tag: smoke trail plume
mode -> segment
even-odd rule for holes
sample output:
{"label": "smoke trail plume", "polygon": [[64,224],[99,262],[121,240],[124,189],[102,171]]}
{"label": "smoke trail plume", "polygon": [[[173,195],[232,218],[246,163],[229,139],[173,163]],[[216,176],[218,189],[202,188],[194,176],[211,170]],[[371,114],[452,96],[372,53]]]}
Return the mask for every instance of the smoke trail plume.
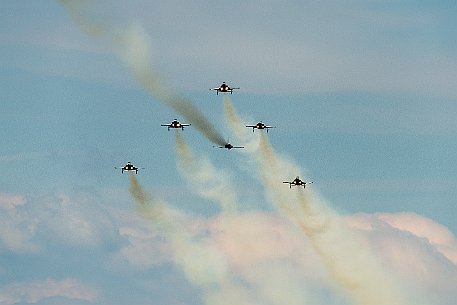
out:
{"label": "smoke trail plume", "polygon": [[229,305],[238,304],[245,305],[256,304],[245,288],[237,284],[231,273],[225,257],[223,253],[204,239],[200,239],[189,230],[189,219],[184,215],[168,207],[166,203],[155,198],[143,190],[135,175],[130,175],[130,184],[129,191],[135,202],[136,208],[138,215],[156,225],[160,226],[172,249],[173,261],[180,267],[188,281],[201,289],[203,299],[206,305]]}
{"label": "smoke trail plume", "polygon": [[[238,250],[228,247],[233,250],[228,250],[225,242],[218,246],[229,252],[239,251],[238,257],[250,257],[252,252],[263,250],[272,253],[278,250],[269,244],[269,240],[259,239],[261,234],[256,233],[256,227],[260,224],[256,213],[248,213],[240,214],[236,213],[236,192],[227,182],[227,178],[205,159],[196,157],[184,140],[180,132],[176,132],[177,159],[178,169],[188,180],[203,198],[215,201],[222,207],[222,212],[214,221],[217,225],[217,232],[225,232],[218,238],[235,240],[239,245]],[[277,258],[271,254],[264,258],[259,257],[254,263],[245,265],[241,268],[236,268],[244,282],[248,282],[251,289],[262,304],[287,305],[296,305],[308,303],[310,298],[307,291],[303,286],[304,277],[292,262]],[[216,233],[214,239],[217,240],[220,233]],[[253,249],[247,248],[246,245],[250,245]]]}
{"label": "smoke trail plume", "polygon": [[229,182],[229,179],[225,173],[219,170],[216,170],[209,160],[202,158],[197,158],[186,143],[183,138],[179,130],[176,134],[177,167],[179,171],[199,194],[203,197],[217,202],[225,213],[232,213],[236,212],[236,204],[237,200],[235,190]]}
{"label": "smoke trail plume", "polygon": [[146,219],[152,220],[156,222],[160,221],[161,217],[164,215],[165,207],[164,203],[157,199],[153,199],[151,195],[143,190],[136,177],[137,176],[132,173],[129,174],[130,184],[129,191],[134,200],[135,204],[135,208],[138,214],[142,217]]}
{"label": "smoke trail plume", "polygon": [[130,69],[134,76],[145,89],[163,103],[169,106],[186,119],[209,140],[218,145],[225,145],[224,138],[198,108],[188,99],[182,96],[175,94],[173,90],[165,86],[161,81],[159,76],[154,71],[151,58],[151,48],[148,36],[140,25],[135,24],[125,27],[107,21],[103,22],[103,18],[98,18],[94,17],[91,5],[86,1],[58,0],[67,10],[76,24],[86,33],[95,38],[106,40],[115,52]]}
{"label": "smoke trail plume", "polygon": [[245,146],[244,152],[254,153],[258,149],[259,141],[259,137],[245,127],[245,122],[248,121],[253,122],[253,119],[247,119],[243,121],[237,113],[229,96],[223,96],[224,113],[225,119],[229,126],[236,136]]}
{"label": "smoke trail plume", "polygon": [[[271,234],[256,231],[259,216],[255,213],[251,213],[240,215],[231,210],[231,205],[235,204],[236,198],[228,200],[224,194],[228,191],[222,188],[224,178],[213,187],[210,180],[219,174],[211,165],[197,158],[182,138],[181,134],[177,131],[176,140],[179,168],[191,183],[197,183],[198,193],[203,197],[218,202],[223,208],[224,212],[214,218],[210,223],[210,227],[203,226],[203,230],[208,231],[201,240],[201,230],[196,233],[190,229],[190,221],[183,215],[172,211],[164,202],[160,202],[148,193],[144,191],[133,173],[130,177],[130,192],[136,204],[136,210],[140,216],[159,225],[170,244],[173,254],[173,261],[181,267],[187,279],[194,285],[202,289],[204,302],[209,305],[258,304],[287,305],[297,305],[307,303],[309,299],[308,292],[303,285],[304,279],[293,263],[288,262],[281,256],[277,257],[273,254],[269,254],[266,259],[256,259],[255,263],[243,264],[238,276],[235,275],[229,262],[226,251],[235,251],[242,257],[256,256],[251,252],[266,253],[277,253],[275,239]],[[239,246],[233,249],[227,239],[236,242]],[[254,248],[250,250],[241,245],[249,245]],[[263,238],[268,235],[272,240]],[[216,191],[222,192],[217,196]],[[240,275],[244,279],[239,281]],[[272,232],[277,231],[272,228]]]}
{"label": "smoke trail plume", "polygon": [[233,131],[238,138],[245,139],[248,137],[248,130],[244,127],[245,123],[241,120],[233,105],[229,96],[224,95],[223,98],[224,113],[226,120]]}
{"label": "smoke trail plume", "polygon": [[[395,304],[401,305],[414,303],[404,293],[400,292],[400,287],[394,278],[388,276],[381,267],[372,254],[353,231],[348,228],[342,218],[307,190],[299,189],[291,190],[283,185],[281,179],[289,179],[299,174],[298,166],[283,158],[279,157],[270,144],[266,136],[263,132],[260,136],[260,143],[257,151],[251,151],[251,156],[255,160],[263,184],[272,201],[285,216],[302,229],[314,248],[323,260],[334,281],[339,285],[356,304],[388,305]],[[233,106],[229,100],[224,100],[226,116],[231,125],[239,124],[240,121]],[[418,300],[413,301],[416,305]]]}
{"label": "smoke trail plume", "polygon": [[[271,185],[271,178],[266,186],[280,209],[284,209],[288,217],[301,227],[303,231],[310,240],[314,248],[319,254],[336,283],[345,290],[350,298],[357,304],[387,305],[392,304],[417,304],[419,300],[411,300],[411,296],[401,292],[399,283],[393,277],[389,277],[378,262],[355,233],[349,229],[343,219],[318,199],[300,189],[294,191],[287,188],[281,189],[280,181],[276,181],[276,186]],[[290,162],[277,157],[266,136],[262,133],[260,145],[260,170],[267,168],[277,173]],[[288,193],[292,193],[293,199]],[[285,203],[284,198],[289,199]],[[290,205],[285,208],[286,203]]]}

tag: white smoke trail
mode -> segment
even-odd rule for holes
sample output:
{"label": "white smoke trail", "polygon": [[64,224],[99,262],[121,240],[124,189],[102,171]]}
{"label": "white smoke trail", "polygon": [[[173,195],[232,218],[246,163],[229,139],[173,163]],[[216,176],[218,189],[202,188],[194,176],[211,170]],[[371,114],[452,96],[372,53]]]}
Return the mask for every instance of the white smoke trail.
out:
{"label": "white smoke trail", "polygon": [[[273,202],[284,215],[301,228],[325,263],[336,284],[344,289],[347,294],[356,304],[387,305],[395,304],[399,305],[414,304],[424,301],[417,298],[413,301],[410,293],[405,292],[394,278],[386,273],[370,251],[361,241],[355,233],[349,229],[341,217],[316,197],[311,194],[309,188],[305,191],[300,188],[292,191],[279,180],[296,176],[289,173],[293,170],[298,174],[298,166],[283,158],[279,157],[269,143],[266,136],[263,132],[260,136],[260,144],[257,151],[251,153],[252,158],[256,161],[261,181],[264,185]],[[236,117],[233,105],[225,108],[231,111],[226,117],[231,121],[231,125],[238,124],[240,120]]]}
{"label": "white smoke trail", "polygon": [[[247,128],[245,127],[245,123],[240,117],[238,113],[237,113],[229,96],[224,95],[223,98],[224,113],[225,119],[230,128],[234,133],[237,138],[245,145],[245,149],[241,152],[248,152],[252,153],[258,149],[259,141],[259,137],[257,136]],[[249,119],[252,125],[253,120]]]}
{"label": "white smoke trail", "polygon": [[[240,231],[240,221],[247,218],[254,226],[257,222],[256,216],[249,214],[239,214],[235,212],[236,202],[236,192],[227,182],[226,177],[211,164],[208,160],[196,157],[184,140],[180,132],[176,132],[176,138],[178,169],[194,187],[202,197],[218,202],[222,209],[222,213],[216,219],[218,228],[223,231],[226,238],[234,238],[239,243],[262,249],[266,247],[271,253],[277,250],[266,246],[265,241],[255,239],[259,234],[239,233],[248,229],[245,224]],[[243,266],[242,270],[238,270],[244,282],[249,283],[250,291],[254,291],[263,304],[267,303],[277,305],[297,305],[309,303],[308,293],[303,284],[302,271],[293,266],[290,261],[270,258],[266,260],[258,260],[255,264]],[[240,249],[241,253],[248,251]],[[251,256],[246,253],[241,256]]]}
{"label": "white smoke trail", "polygon": [[202,297],[205,303],[209,305],[233,305],[234,303],[243,305],[258,304],[244,287],[238,285],[233,277],[223,253],[204,239],[198,241],[189,228],[189,219],[181,213],[172,209],[163,201],[155,198],[143,190],[135,175],[131,174],[129,191],[135,202],[135,209],[140,216],[158,226],[169,242],[173,253],[173,261],[179,266],[190,283],[201,289]]}
{"label": "white smoke trail", "polygon": [[199,194],[204,198],[215,201],[220,205],[224,213],[232,213],[236,212],[236,201],[237,203],[236,192],[233,187],[229,182],[230,180],[226,174],[220,170],[216,170],[209,160],[201,157],[197,158],[186,143],[178,130],[176,136],[177,167],[179,171]]}
{"label": "white smoke trail", "polygon": [[76,24],[86,33],[92,37],[106,40],[115,52],[130,69],[135,77],[146,90],[160,101],[173,108],[176,112],[180,114],[196,128],[209,140],[218,145],[225,145],[225,138],[217,131],[211,123],[197,107],[188,99],[182,96],[176,94],[162,83],[158,75],[154,71],[151,59],[151,48],[149,38],[143,28],[138,24],[133,24],[129,26],[122,26],[106,21],[102,18],[96,18],[93,14],[92,3],[82,0],[78,1],[70,0],[58,0],[67,10]]}
{"label": "white smoke trail", "polygon": [[245,129],[245,124],[240,118],[239,114],[237,113],[229,96],[225,95],[223,95],[223,100],[224,112],[226,120],[229,125],[234,132],[237,138],[243,139],[247,139],[250,134],[250,133],[246,127]]}
{"label": "white smoke trail", "polygon": [[[250,257],[252,251],[241,245],[249,245],[257,251],[265,251],[269,253],[277,253],[277,245],[270,245],[271,240],[256,239],[263,235],[251,232],[258,222],[256,214],[238,214],[235,209],[237,200],[235,196],[227,198],[225,193],[232,188],[209,161],[196,156],[182,138],[182,134],[178,131],[176,135],[176,142],[178,169],[195,188],[200,196],[217,202],[222,208],[222,213],[213,219],[217,228],[210,228],[203,240],[199,240],[201,233],[196,234],[189,230],[190,220],[175,211],[171,217],[171,209],[142,190],[135,175],[131,176],[131,193],[137,204],[137,210],[142,217],[148,219],[164,228],[165,234],[170,241],[174,262],[183,269],[186,276],[191,283],[206,292],[202,296],[206,304],[256,304],[290,305],[311,304],[309,292],[304,285],[305,277],[302,273],[304,269],[297,269],[294,263],[281,256],[269,255],[265,258],[257,259],[254,264],[244,264],[240,270],[229,263],[227,246],[243,257]],[[222,235],[227,239],[236,241],[239,246],[235,250],[226,243],[218,243],[217,235]],[[245,223],[250,223],[251,229]],[[218,182],[210,181],[215,178]]]}

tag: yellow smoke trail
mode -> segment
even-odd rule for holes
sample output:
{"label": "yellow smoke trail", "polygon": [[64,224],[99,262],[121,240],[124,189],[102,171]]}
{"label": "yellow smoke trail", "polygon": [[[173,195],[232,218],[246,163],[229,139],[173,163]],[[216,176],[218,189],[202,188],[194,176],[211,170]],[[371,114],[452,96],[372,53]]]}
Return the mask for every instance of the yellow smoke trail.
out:
{"label": "yellow smoke trail", "polygon": [[159,100],[172,108],[187,120],[209,140],[218,145],[225,145],[225,138],[217,131],[211,123],[197,107],[188,99],[175,93],[161,82],[160,78],[154,71],[151,58],[151,48],[149,38],[147,34],[139,24],[133,24],[129,26],[121,26],[107,21],[101,17],[93,16],[94,10],[92,6],[94,2],[79,0],[58,0],[67,10],[74,21],[85,33],[95,38],[107,40],[107,41],[114,51],[130,69],[135,77],[148,92]]}
{"label": "yellow smoke trail", "polygon": [[[296,176],[291,171],[298,173],[298,166],[283,158],[279,157],[270,144],[266,136],[263,132],[260,136],[260,143],[257,151],[252,151],[251,155],[256,162],[261,181],[264,185],[267,192],[281,213],[301,228],[311,242],[314,248],[323,260],[336,284],[344,290],[352,301],[361,305],[395,305],[417,304],[418,300],[412,301],[408,298],[412,295],[403,291],[393,277],[388,276],[374,256],[366,247],[356,234],[347,227],[343,219],[317,198],[312,195],[309,189],[304,190],[300,188],[291,190],[279,180]],[[226,116],[231,125],[239,124],[240,120],[237,116],[233,106],[229,100],[225,100]]]}
{"label": "yellow smoke trail", "polygon": [[215,169],[213,165],[206,159],[201,157],[197,158],[186,143],[178,130],[176,136],[177,167],[179,171],[199,194],[204,198],[216,201],[221,206],[223,213],[235,213],[237,208],[236,207],[237,198],[236,197],[236,192],[233,187],[229,182],[230,180],[224,172]]}
{"label": "yellow smoke trail", "polygon": [[[130,184],[129,191],[134,200],[135,205],[135,209],[140,216],[145,219],[151,220],[158,223],[163,219],[166,219],[165,215],[166,211],[165,204],[161,201],[156,198],[152,198],[150,194],[144,191],[138,181],[135,174],[131,173],[129,174]],[[161,225],[168,225],[162,222]]]}

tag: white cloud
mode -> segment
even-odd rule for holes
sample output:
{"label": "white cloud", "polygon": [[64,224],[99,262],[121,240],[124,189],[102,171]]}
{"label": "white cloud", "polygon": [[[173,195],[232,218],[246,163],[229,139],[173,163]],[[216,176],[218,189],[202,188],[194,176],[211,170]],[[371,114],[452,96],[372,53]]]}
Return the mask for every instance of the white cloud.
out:
{"label": "white cloud", "polygon": [[32,241],[33,227],[28,216],[18,211],[27,203],[25,196],[18,194],[14,194],[0,193],[0,209],[3,211],[0,214],[0,249],[3,248],[8,251],[21,252],[36,252],[40,250],[39,246],[36,242]]}
{"label": "white cloud", "polygon": [[[52,214],[45,215],[49,217],[43,224],[49,228],[55,234],[61,238],[62,240],[74,245],[96,245],[100,240],[100,233],[96,225],[97,221],[103,221],[103,218],[97,209],[90,209],[84,201],[77,201],[64,194],[59,194],[54,198]],[[94,204],[92,202],[88,204]]]}
{"label": "white cloud", "polygon": [[128,242],[121,247],[114,258],[115,261],[121,261],[125,260],[130,264],[139,268],[147,268],[159,265],[170,260],[170,256],[169,258],[170,251],[163,239],[155,233],[153,233],[149,230],[146,231],[139,227],[121,227],[119,230],[119,234],[127,239]]}
{"label": "white cloud", "polygon": [[38,252],[44,245],[48,235],[53,237],[53,241],[74,246],[95,246],[106,238],[111,238],[115,232],[113,221],[102,205],[97,204],[97,199],[88,195],[71,196],[64,194],[51,194],[27,197],[17,194],[3,194],[0,198],[0,208],[5,209],[0,215],[0,245],[9,251],[18,252]]}
{"label": "white cloud", "polygon": [[412,234],[419,238],[423,238],[427,239],[429,243],[435,247],[435,249],[443,255],[457,266],[457,240],[456,238],[449,229],[442,225],[437,223],[430,219],[410,212],[406,212],[404,213],[399,213],[393,214],[383,213],[375,214],[379,219],[386,222],[394,228],[411,233]]}
{"label": "white cloud", "polygon": [[[448,259],[452,263],[457,266],[457,239],[445,226],[441,225],[426,217],[410,212],[406,212],[402,213],[377,213],[372,215],[364,214],[357,214],[350,219],[351,224],[356,228],[363,230],[375,231],[385,227],[386,224],[392,230],[396,230],[411,234],[412,238],[426,241],[439,253]],[[385,226],[380,226],[381,223]]]}
{"label": "white cloud", "polygon": [[61,297],[71,299],[76,299],[91,302],[97,301],[98,292],[93,288],[75,279],[68,278],[60,281],[52,279],[48,279],[43,281],[27,282],[17,282],[9,284],[0,288],[0,304],[9,305],[11,304],[24,303],[30,304],[37,303],[45,299],[55,297]]}
{"label": "white cloud", "polygon": [[[223,214],[208,218],[192,216],[180,226],[191,238],[191,249],[180,248],[187,260],[205,266],[208,272],[222,264],[224,272],[231,275],[233,279],[245,283],[260,300],[276,300],[278,305],[286,302],[300,304],[300,301],[323,300],[324,296],[337,299],[340,292],[331,284],[330,276],[321,259],[301,231],[275,212],[249,211],[244,213],[227,215]],[[58,194],[31,198],[16,194],[3,194],[0,200],[2,211],[0,218],[0,239],[5,252],[35,252],[41,249],[55,250],[54,239],[58,239],[59,247],[99,247],[99,244],[115,238],[116,242],[100,252],[101,260],[107,260],[110,268],[123,275],[126,281],[131,281],[129,267],[144,270],[143,275],[158,277],[157,273],[145,271],[174,260],[172,240],[154,222],[150,223],[136,215],[132,210],[104,209],[92,196]],[[457,265],[455,261],[456,238],[447,228],[425,217],[411,213],[379,214],[358,214],[346,217],[350,226],[363,235],[367,246],[374,251],[375,257],[381,261],[390,275],[402,279],[406,286],[419,288],[439,305],[452,305],[456,297],[457,285],[454,280],[457,276]],[[60,281],[49,279],[36,282],[11,283],[0,288],[0,304],[31,303],[51,297],[73,298],[91,302],[97,299],[98,292],[76,280],[68,279]],[[108,265],[103,265],[99,269],[90,271],[100,276]],[[81,265],[66,266],[67,272]],[[286,296],[281,293],[289,288],[291,292]],[[2,266],[4,273],[8,274],[9,267]],[[347,304],[340,300],[329,304]],[[203,255],[200,259],[194,258],[194,254]],[[82,264],[89,258],[81,257]],[[44,236],[53,236],[52,240]],[[53,273],[45,276],[53,277]]]}
{"label": "white cloud", "polygon": [[[191,233],[199,238],[194,238],[194,243],[209,249],[217,249],[225,258],[230,270],[264,296],[270,294],[275,287],[282,287],[285,291],[289,288],[295,291],[295,279],[306,287],[320,287],[319,290],[302,288],[301,293],[287,296],[290,304],[298,300],[323,299],[322,293],[328,295],[337,295],[329,275],[320,258],[302,233],[278,215],[258,211],[234,215],[223,215],[206,220],[196,218]],[[442,304],[451,305],[457,296],[457,284],[454,279],[457,278],[457,266],[451,255],[456,248],[456,238],[443,226],[426,217],[411,213],[399,213],[393,214],[380,213],[376,214],[358,214],[346,217],[350,226],[364,237],[363,242],[357,245],[373,252],[374,257],[380,262],[391,280],[401,282],[403,288],[412,291],[420,290],[413,294],[419,299],[423,297],[434,304]],[[271,280],[272,275],[281,280]],[[284,285],[284,278],[289,280]]]}
{"label": "white cloud", "polygon": [[26,200],[24,196],[18,194],[4,193],[0,193],[0,208],[4,209],[8,209],[13,208],[17,206],[22,205],[26,202]]}
{"label": "white cloud", "polygon": [[455,255],[457,248],[457,240],[447,228],[426,217],[411,213],[379,213],[375,214],[357,214],[347,218],[352,227],[364,233],[368,242],[378,258],[385,263],[389,270],[402,278],[404,283],[417,289],[429,297],[437,304],[452,304],[456,298],[457,284],[457,264],[455,260]]}

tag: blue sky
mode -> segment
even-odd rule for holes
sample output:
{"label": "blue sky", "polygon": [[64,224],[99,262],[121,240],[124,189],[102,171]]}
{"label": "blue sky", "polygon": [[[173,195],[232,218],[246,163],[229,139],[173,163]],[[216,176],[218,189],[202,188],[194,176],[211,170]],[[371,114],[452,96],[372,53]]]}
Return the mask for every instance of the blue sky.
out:
{"label": "blue sky", "polygon": [[[158,1],[91,1],[81,16],[87,24],[105,27],[100,36],[89,35],[65,7],[56,1],[13,1],[0,4],[0,79],[1,119],[0,175],[0,304],[152,304],[215,304],[222,300],[261,304],[303,303],[322,304],[357,304],[362,301],[328,270],[340,267],[324,263],[330,259],[351,267],[351,261],[336,260],[326,248],[293,226],[298,220],[275,204],[290,195],[269,187],[263,176],[267,168],[279,183],[299,175],[313,181],[311,202],[328,208],[358,233],[392,277],[385,283],[405,282],[404,295],[418,287],[432,296],[429,304],[453,304],[457,271],[456,215],[457,149],[457,37],[456,4],[452,1],[392,1],[248,2]],[[174,119],[187,120],[166,104],[156,89],[147,90],[123,52],[129,51],[142,68],[160,78],[170,91],[191,101],[208,118],[223,137],[248,148],[244,152],[219,150],[192,125],[181,133],[200,167],[184,168],[176,151],[175,132],[159,126]],[[166,202],[167,209],[182,216],[187,227],[175,226],[194,235],[187,243],[178,244],[175,236],[137,211],[129,189],[129,176],[113,169],[130,161],[144,168],[137,177],[145,192]],[[243,125],[261,121],[276,126],[267,136],[283,167],[279,171],[267,164],[259,165],[261,131],[242,133],[226,119],[226,100],[207,90],[223,82],[242,88],[229,97]],[[139,29],[140,46],[145,46],[146,54],[131,41],[115,40],[129,29]],[[195,274],[216,274],[219,269],[224,282],[205,282]],[[225,199],[238,207],[236,215],[225,218],[223,210]],[[193,265],[200,250],[207,254],[208,264]],[[258,243],[254,250],[246,251],[246,246]],[[278,279],[266,281],[274,273]]]}

